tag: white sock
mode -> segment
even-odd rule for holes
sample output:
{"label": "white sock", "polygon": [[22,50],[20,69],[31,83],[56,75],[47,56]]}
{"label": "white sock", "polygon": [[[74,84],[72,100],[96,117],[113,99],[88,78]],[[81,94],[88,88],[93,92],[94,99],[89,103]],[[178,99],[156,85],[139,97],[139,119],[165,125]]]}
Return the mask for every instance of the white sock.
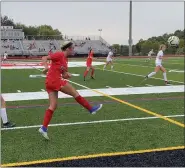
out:
{"label": "white sock", "polygon": [[147,76],[150,77],[151,77],[156,74],[156,72],[152,72]]}
{"label": "white sock", "polygon": [[106,65],[104,65],[103,69],[107,68],[106,67]]}
{"label": "white sock", "polygon": [[3,123],[4,124],[8,122],[7,113],[6,112],[6,108],[1,108],[1,116]]}
{"label": "white sock", "polygon": [[111,69],[113,69],[113,65],[112,64]]}
{"label": "white sock", "polygon": [[164,71],[163,76],[165,81],[167,81],[166,71],[165,73]]}

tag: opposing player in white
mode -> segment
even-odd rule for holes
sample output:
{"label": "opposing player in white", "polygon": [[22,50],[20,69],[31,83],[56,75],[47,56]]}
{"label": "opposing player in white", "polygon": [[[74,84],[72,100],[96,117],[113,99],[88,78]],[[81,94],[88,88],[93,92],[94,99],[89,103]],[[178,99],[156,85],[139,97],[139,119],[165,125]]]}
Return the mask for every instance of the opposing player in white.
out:
{"label": "opposing player in white", "polygon": [[146,78],[149,78],[156,74],[160,69],[163,73],[164,80],[166,85],[170,84],[167,79],[166,73],[166,69],[162,66],[162,62],[164,53],[163,53],[166,49],[166,45],[163,44],[161,45],[160,46],[156,59],[155,63],[156,65],[154,72],[151,72],[148,76],[147,74]]}
{"label": "opposing player in white", "polygon": [[106,63],[103,68],[104,71],[105,69],[107,66],[107,65],[111,64],[111,70],[113,70],[113,54],[112,50],[110,50],[106,59]]}
{"label": "opposing player in white", "polygon": [[4,53],[2,62],[5,62],[7,59],[8,55],[6,51],[4,52],[6,53]]}
{"label": "opposing player in white", "polygon": [[16,126],[15,125],[15,123],[12,123],[8,121],[8,119],[6,109],[6,105],[5,101],[2,96],[3,95],[0,95],[1,97],[1,105],[0,114],[2,119],[3,125],[4,128],[8,128]]}
{"label": "opposing player in white", "polygon": [[148,59],[144,62],[150,61],[152,57],[152,54],[154,54],[153,49],[148,53]]}

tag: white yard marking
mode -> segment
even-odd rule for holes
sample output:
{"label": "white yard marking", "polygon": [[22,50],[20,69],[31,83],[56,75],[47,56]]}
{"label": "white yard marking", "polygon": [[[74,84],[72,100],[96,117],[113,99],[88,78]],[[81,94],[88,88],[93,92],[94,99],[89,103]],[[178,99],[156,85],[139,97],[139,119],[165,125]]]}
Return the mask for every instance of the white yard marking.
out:
{"label": "white yard marking", "polygon": [[[125,118],[121,119],[107,120],[101,120],[93,121],[81,122],[65,123],[54,124],[50,124],[49,127],[65,126],[78,125],[94,124],[101,123],[107,123],[114,122],[129,121],[144,120],[159,119],[159,117],[140,117],[138,118]],[[1,131],[12,130],[26,129],[31,128],[38,128],[42,126],[40,125],[32,125],[30,126],[24,126],[9,128],[1,128]],[[163,116],[169,118],[184,117],[184,114],[180,115],[173,115]]]}
{"label": "white yard marking", "polygon": [[127,85],[125,86],[132,87],[134,86],[128,85]]}
{"label": "white yard marking", "polygon": [[148,86],[152,86],[154,85],[146,84],[144,85]]}
{"label": "white yard marking", "polygon": [[[10,66],[3,66],[2,64],[1,69],[29,69],[38,68],[42,68],[43,70],[44,66],[33,64],[29,64],[29,63],[27,64],[21,64],[21,66],[18,64]],[[69,62],[68,65],[68,67],[86,67],[86,62]],[[106,63],[102,62],[93,62],[93,64],[94,66],[99,65],[103,65]]]}
{"label": "white yard marking", "polygon": [[[184,85],[175,85],[171,86],[163,86],[145,87],[133,87],[127,88],[129,87],[121,88],[112,88],[96,89],[96,90],[104,93],[110,95],[129,95],[142,94],[161,93],[178,93],[184,92]],[[48,95],[47,92],[23,92],[21,93],[4,93],[2,94],[5,100],[8,101],[16,101],[31,100],[35,100],[48,99]],[[87,89],[81,89],[83,90],[78,90],[79,94],[83,96],[83,97],[87,97],[102,96],[102,95],[91,90]],[[70,98],[72,97],[63,93],[59,92],[59,98]],[[81,85],[79,85],[83,87],[85,86]]]}
{"label": "white yard marking", "polygon": [[105,87],[110,88],[111,88],[113,87],[107,86]]}
{"label": "white yard marking", "polygon": [[[104,70],[105,71],[114,72],[115,73],[126,74],[134,76],[145,77],[145,75],[141,75],[137,74],[129,73],[119,71],[109,70]],[[183,84],[185,83],[183,82],[173,80],[168,80],[170,81]],[[163,80],[165,79],[152,77],[150,78],[153,79]],[[101,68],[97,68],[96,66],[96,69],[102,70]]]}
{"label": "white yard marking", "polygon": [[169,70],[169,72],[173,72],[184,73],[184,70]]}

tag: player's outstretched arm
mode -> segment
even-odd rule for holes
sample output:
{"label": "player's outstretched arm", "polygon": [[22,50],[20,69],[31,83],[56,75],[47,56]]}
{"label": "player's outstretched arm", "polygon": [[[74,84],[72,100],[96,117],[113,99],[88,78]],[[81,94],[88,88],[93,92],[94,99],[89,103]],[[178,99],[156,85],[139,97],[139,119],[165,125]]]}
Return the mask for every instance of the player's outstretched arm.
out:
{"label": "player's outstretched arm", "polygon": [[48,62],[46,61],[51,60],[51,57],[49,56],[45,56],[41,58],[43,59],[42,60],[44,68],[43,73],[46,74],[49,68],[48,66]]}

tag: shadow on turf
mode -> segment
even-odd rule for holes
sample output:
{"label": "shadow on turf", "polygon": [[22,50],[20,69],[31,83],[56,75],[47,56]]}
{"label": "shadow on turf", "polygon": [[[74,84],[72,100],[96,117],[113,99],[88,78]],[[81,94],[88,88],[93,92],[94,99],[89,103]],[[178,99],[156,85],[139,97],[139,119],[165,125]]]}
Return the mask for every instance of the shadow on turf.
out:
{"label": "shadow on turf", "polygon": [[[83,159],[64,161],[60,161],[48,163],[36,164],[26,165],[26,167],[118,167],[122,166],[127,167],[174,167],[185,167],[185,161],[184,163],[185,157],[185,150],[183,149],[179,149],[181,150],[176,150],[164,151],[147,153],[139,154],[119,155],[117,156],[102,157]],[[21,167],[25,167],[23,166],[18,166]]]}

